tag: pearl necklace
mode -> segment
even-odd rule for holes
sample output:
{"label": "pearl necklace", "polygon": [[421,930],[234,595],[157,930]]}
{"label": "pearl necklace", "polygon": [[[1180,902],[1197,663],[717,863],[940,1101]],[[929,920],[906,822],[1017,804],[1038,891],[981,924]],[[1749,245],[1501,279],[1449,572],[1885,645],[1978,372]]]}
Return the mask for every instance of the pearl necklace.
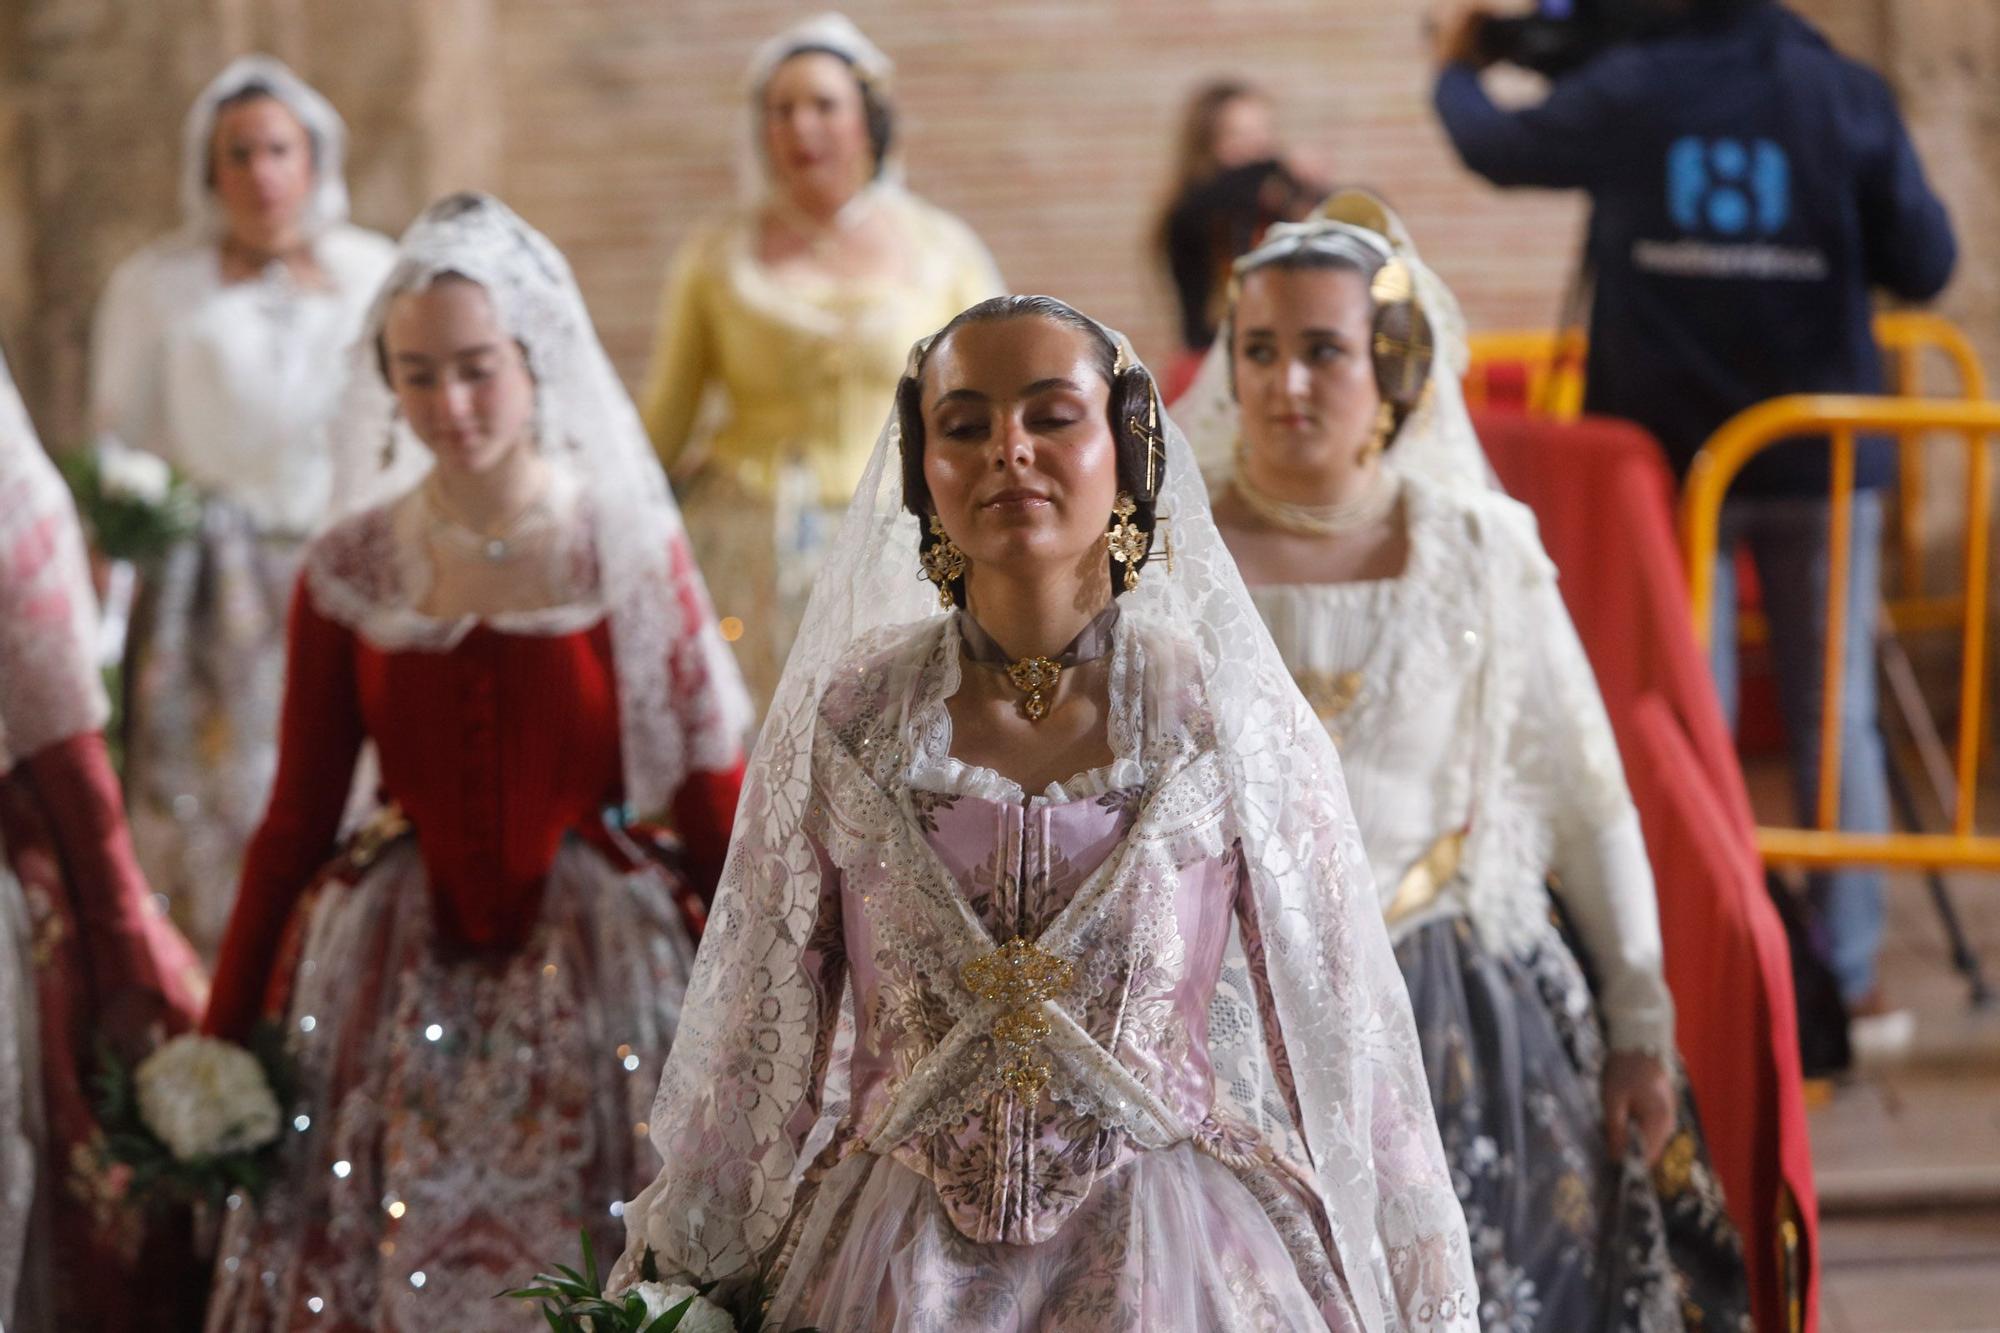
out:
{"label": "pearl necklace", "polygon": [[428,484],[422,489],[433,532],[492,563],[502,563],[515,556],[517,546],[534,521],[546,514],[546,494],[539,494],[527,504],[496,534],[488,533],[468,525],[451,513],[438,494],[434,484]]}
{"label": "pearl necklace", "polygon": [[1272,526],[1299,535],[1323,537],[1342,535],[1372,527],[1388,516],[1400,495],[1400,479],[1388,468],[1379,468],[1375,477],[1361,494],[1336,504],[1324,506],[1301,505],[1276,498],[1258,489],[1239,466],[1230,481],[1245,507]]}

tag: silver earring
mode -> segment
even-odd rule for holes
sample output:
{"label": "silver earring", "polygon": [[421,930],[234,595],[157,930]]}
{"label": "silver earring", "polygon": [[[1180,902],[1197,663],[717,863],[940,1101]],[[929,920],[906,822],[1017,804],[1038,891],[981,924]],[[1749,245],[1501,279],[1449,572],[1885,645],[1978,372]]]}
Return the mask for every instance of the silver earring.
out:
{"label": "silver earring", "polygon": [[397,449],[397,432],[401,417],[400,403],[393,407],[385,432],[384,439],[379,456],[379,464],[382,470],[388,470],[394,463]]}

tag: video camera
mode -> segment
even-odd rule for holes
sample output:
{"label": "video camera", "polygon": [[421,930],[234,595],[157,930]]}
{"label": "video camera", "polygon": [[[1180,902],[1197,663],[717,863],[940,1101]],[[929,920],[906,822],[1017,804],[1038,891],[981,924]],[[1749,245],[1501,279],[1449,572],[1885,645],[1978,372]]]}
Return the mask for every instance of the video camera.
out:
{"label": "video camera", "polygon": [[1515,64],[1552,78],[1575,68],[1614,43],[1659,35],[1686,19],[1690,9],[1660,0],[1538,0],[1533,15],[1489,19],[1480,30],[1480,41],[1484,54],[1492,60]]}

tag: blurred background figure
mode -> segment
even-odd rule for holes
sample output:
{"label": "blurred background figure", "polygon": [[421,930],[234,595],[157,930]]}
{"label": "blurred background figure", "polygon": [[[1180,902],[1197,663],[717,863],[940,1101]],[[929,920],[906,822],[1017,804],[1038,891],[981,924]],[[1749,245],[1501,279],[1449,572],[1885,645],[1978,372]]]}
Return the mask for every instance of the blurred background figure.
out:
{"label": "blurred background figure", "polygon": [[204,498],[197,532],[164,558],[141,598],[127,655],[126,783],[141,862],[204,957],[212,958],[227,919],[243,848],[263,808],[274,768],[285,612],[303,539],[323,517],[331,476],[321,429],[338,390],[340,357],[393,253],[388,239],[347,224],[343,122],[329,103],[275,59],[249,55],[230,64],[198,97],[183,123],[180,230],[125,260],[112,276],[95,318],[92,342],[92,413],[101,451],[112,457],[137,450],[177,469]]}
{"label": "blurred background figure", "polygon": [[[800,24],[763,43],[750,63],[743,175],[746,203],[698,228],[680,249],[668,282],[641,408],[657,451],[682,493],[691,538],[760,716],[779,678],[820,557],[867,461],[881,412],[903,370],[908,346],[964,307],[1001,291],[1000,277],[986,248],[963,223],[902,188],[888,58],[844,17],[828,13]],[[704,421],[705,400],[718,410]]]}
{"label": "blurred background figure", "polygon": [[81,534],[69,494],[37,439],[4,361],[0,359],[0,1326],[25,1332],[78,1328],[177,1333],[199,1317],[200,1279],[188,1249],[186,1218],[146,1217],[120,1207],[119,1169],[104,1158],[95,1107],[100,1055],[107,1048],[130,1066],[164,1038],[191,1027],[207,985],[189,947],[154,907],[132,851],[121,799],[101,732],[110,711],[92,649],[97,616]]}
{"label": "blurred background figure", "polygon": [[[1600,49],[1521,50],[1537,29],[1505,26],[1484,9],[1463,10],[1438,29],[1436,108],[1465,164],[1498,185],[1586,189],[1594,206],[1582,264],[1593,286],[1584,409],[1637,421],[1658,439],[1678,471],[1732,415],[1786,393],[1881,393],[1883,363],[1872,330],[1874,288],[1914,301],[1937,296],[1953,271],[1957,247],[1944,207],[1928,184],[1888,85],[1871,69],[1837,54],[1811,25],[1774,0],[1631,0],[1599,10],[1623,18]],[[1723,510],[1712,664],[1726,714],[1737,711],[1735,546],[1747,545],[1762,587],[1801,820],[1816,807],[1830,516],[1828,451],[1822,439],[1778,447],[1751,462]],[[1883,516],[1882,491],[1894,478],[1893,443],[1874,438],[1858,451],[1840,733],[1840,827],[1869,833],[1890,831],[1889,791],[1876,700],[1875,653]],[[1850,868],[1812,877],[1820,945],[1850,1009],[1863,1039],[1907,1040],[1908,1018],[1892,1016],[1876,979],[1884,918],[1880,872]],[[1477,72],[1512,49],[1558,74],[1545,101],[1504,111],[1487,96]]]}
{"label": "blurred background figure", "polygon": [[1256,84],[1237,78],[1218,78],[1199,87],[1189,98],[1182,115],[1169,200],[1158,222],[1155,242],[1167,266],[1178,302],[1181,353],[1170,361],[1161,388],[1170,402],[1187,386],[1213,338],[1222,316],[1231,262],[1252,248],[1272,222],[1301,219],[1326,192],[1323,172],[1305,159],[1287,152],[1280,138],[1276,110],[1269,95]]}

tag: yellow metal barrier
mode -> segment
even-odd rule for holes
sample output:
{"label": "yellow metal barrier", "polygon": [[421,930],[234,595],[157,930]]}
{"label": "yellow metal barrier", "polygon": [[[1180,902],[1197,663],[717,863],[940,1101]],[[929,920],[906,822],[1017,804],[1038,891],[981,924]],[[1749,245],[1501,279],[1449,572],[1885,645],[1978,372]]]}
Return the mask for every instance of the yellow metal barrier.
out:
{"label": "yellow metal barrier", "polygon": [[[1583,387],[1583,367],[1588,348],[1587,334],[1581,329],[1563,330],[1508,330],[1471,334],[1468,340],[1470,360],[1466,386],[1467,403],[1475,408],[1488,402],[1488,374],[1496,364],[1518,364],[1527,378],[1528,408],[1538,414],[1570,419],[1580,413]],[[1948,397],[1979,401],[1987,396],[1987,385],[1982,365],[1969,339],[1957,325],[1942,316],[1922,311],[1890,311],[1875,316],[1874,329],[1877,342],[1890,357],[1888,392],[1896,396],[1923,397],[1921,371],[1925,352],[1936,352],[1953,370],[1957,388]]]}
{"label": "yellow metal barrier", "polygon": [[[1912,398],[1932,396],[1979,402],[1987,397],[1987,380],[1973,344],[1957,325],[1942,316],[1922,311],[1888,311],[1874,317],[1874,334],[1888,361],[1888,394]],[[1466,397],[1469,406],[1483,407],[1489,399],[1489,372],[1498,364],[1519,364],[1527,382],[1527,410],[1537,416],[1569,421],[1581,414],[1587,339],[1583,330],[1508,331],[1471,335]],[[1933,632],[1958,629],[1963,625],[1963,599],[1926,593],[1924,582],[1924,447],[1919,431],[1898,431],[1898,467],[1895,594],[1887,607],[1892,624],[1902,632]],[[1926,395],[1924,370],[1927,354],[1950,368],[1952,382],[1948,393]],[[1761,643],[1768,633],[1761,615],[1746,612],[1740,632],[1745,643]]]}
{"label": "yellow metal barrier", "polygon": [[[1903,397],[1924,397],[1924,353],[1935,352],[1952,370],[1956,389],[1949,396],[1975,402],[1987,398],[1987,384],[1978,356],[1963,331],[1947,319],[1928,312],[1898,311],[1879,314],[1874,321],[1875,337],[1890,361],[1887,393]],[[1924,455],[1921,441],[1905,433],[1899,435],[1899,453],[1896,539],[1898,596],[1892,612],[1897,627],[1910,630],[1953,628],[1959,623],[1956,606],[1925,595],[1923,545]]]}
{"label": "yellow metal barrier", "polygon": [[[2000,837],[1977,835],[1973,828],[1984,704],[1990,471],[1989,436],[2000,431],[2000,404],[1844,396],[1791,396],[1760,404],[1727,421],[1695,458],[1686,482],[1682,513],[1695,634],[1705,649],[1710,642],[1721,507],[1731,483],[1752,457],[1776,443],[1800,435],[1826,436],[1832,451],[1830,562],[1815,827],[1758,829],[1758,847],[1767,862],[1811,866],[1860,864],[2000,870]],[[1945,834],[1861,834],[1838,831],[1840,717],[1856,443],[1858,433],[1880,433],[1920,441],[1942,432],[1961,436],[1966,446],[1964,592],[1956,601],[1963,637],[1952,832]]]}

